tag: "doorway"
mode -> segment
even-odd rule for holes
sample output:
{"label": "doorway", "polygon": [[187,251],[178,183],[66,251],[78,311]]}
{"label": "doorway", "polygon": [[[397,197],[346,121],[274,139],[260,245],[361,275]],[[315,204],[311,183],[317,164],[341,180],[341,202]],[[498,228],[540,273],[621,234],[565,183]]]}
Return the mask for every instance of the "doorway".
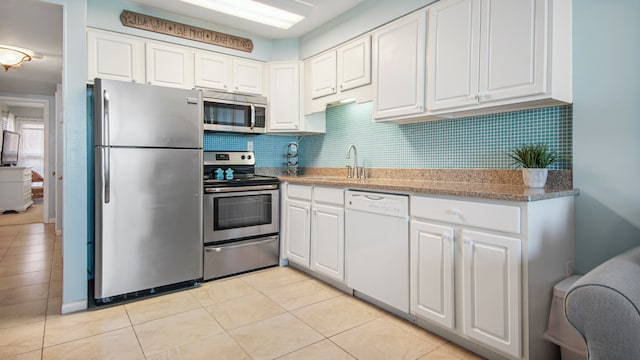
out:
{"label": "doorway", "polygon": [[0,96],[0,106],[3,110],[3,128],[16,132],[21,135],[18,166],[23,166],[31,168],[32,190],[31,194],[34,204],[21,214],[6,214],[0,215],[0,225],[32,223],[39,213],[38,223],[49,223],[55,221],[55,195],[55,187],[51,185],[51,169],[55,169],[55,151],[50,151],[56,147],[49,147],[55,144],[55,140],[51,143],[50,138],[55,139],[55,123],[52,124],[50,111],[52,99],[41,99]]}

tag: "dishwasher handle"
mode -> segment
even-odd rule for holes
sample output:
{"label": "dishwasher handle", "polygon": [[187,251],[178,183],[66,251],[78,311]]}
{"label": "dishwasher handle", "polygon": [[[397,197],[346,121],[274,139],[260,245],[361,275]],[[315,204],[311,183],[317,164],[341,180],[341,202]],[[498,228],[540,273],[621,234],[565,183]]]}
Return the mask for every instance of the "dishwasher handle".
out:
{"label": "dishwasher handle", "polygon": [[390,216],[401,217],[408,217],[408,197],[407,195],[364,192],[352,191],[347,191],[345,198],[345,209],[352,211],[357,211],[373,213]]}

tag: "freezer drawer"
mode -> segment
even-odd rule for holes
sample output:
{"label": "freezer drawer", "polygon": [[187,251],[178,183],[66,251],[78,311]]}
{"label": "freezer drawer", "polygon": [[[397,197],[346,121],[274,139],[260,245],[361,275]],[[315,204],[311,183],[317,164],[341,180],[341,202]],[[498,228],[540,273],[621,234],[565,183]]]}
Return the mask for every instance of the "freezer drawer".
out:
{"label": "freezer drawer", "polygon": [[243,272],[271,266],[278,265],[279,261],[279,236],[272,236],[218,245],[204,246],[204,280],[208,280]]}

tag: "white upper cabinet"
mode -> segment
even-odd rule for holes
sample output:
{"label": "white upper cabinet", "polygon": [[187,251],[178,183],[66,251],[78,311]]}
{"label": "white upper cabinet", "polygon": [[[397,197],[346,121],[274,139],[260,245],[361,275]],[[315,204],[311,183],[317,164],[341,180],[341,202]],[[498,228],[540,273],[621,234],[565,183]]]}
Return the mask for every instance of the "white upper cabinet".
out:
{"label": "white upper cabinet", "polygon": [[195,52],[195,85],[198,87],[208,88],[225,91],[261,95],[263,94],[263,63],[255,61],[234,58],[230,56],[215,53],[200,51]]}
{"label": "white upper cabinet", "polygon": [[311,71],[312,77],[311,76],[312,96],[313,99],[336,93],[336,66],[337,62],[336,57],[336,51],[331,51],[327,53],[316,57],[310,60]]}
{"label": "white upper cabinet", "polygon": [[100,78],[132,82],[138,82],[142,83],[145,81],[144,42],[137,38],[107,32],[92,30],[87,30],[87,37],[88,59],[88,81],[93,82],[94,78]]}
{"label": "white upper cabinet", "polygon": [[427,107],[432,110],[475,104],[478,86],[478,64],[479,52],[478,48],[479,20],[477,14],[479,10],[479,3],[475,0],[450,0],[438,2],[428,8],[428,56],[430,60],[427,72]]}
{"label": "white upper cabinet", "polygon": [[263,63],[255,61],[240,59],[233,59],[232,67],[233,71],[233,91],[236,92],[260,95],[263,93],[263,85],[262,81],[263,77]]}
{"label": "white upper cabinet", "polygon": [[195,52],[195,85],[198,87],[209,88],[224,91],[230,91],[232,87],[231,82],[232,75],[231,66],[231,59],[228,57],[223,55],[200,51]]}
{"label": "white upper cabinet", "polygon": [[385,120],[389,118],[409,116],[422,113],[424,109],[425,93],[425,55],[426,11],[421,10],[382,27],[374,32],[372,49],[373,57],[373,82],[374,86],[373,107],[373,119],[378,120]]}
{"label": "white upper cabinet", "polygon": [[328,52],[317,56],[308,61],[311,67],[311,95],[312,99],[334,94],[372,83],[371,82],[371,43],[370,36],[366,35]]}
{"label": "white upper cabinet", "polygon": [[146,78],[148,84],[172,87],[185,88],[190,89],[194,87],[194,52],[186,48],[164,44],[147,42],[146,45]]}
{"label": "white upper cabinet", "polygon": [[489,0],[442,0],[428,8],[428,31],[427,110],[436,113],[471,110],[504,105],[514,108],[526,108],[528,103],[540,105],[572,101],[571,76],[571,0],[519,0],[511,1]]}
{"label": "white upper cabinet", "polygon": [[547,42],[545,25],[549,17],[548,4],[549,0],[524,0],[510,1],[482,0],[480,14],[480,72],[478,101],[491,101],[539,94],[546,91],[545,71],[547,63]]}
{"label": "white upper cabinet", "polygon": [[326,120],[324,113],[320,113],[307,116],[303,114],[303,88],[304,83],[301,76],[304,72],[304,63],[297,62],[286,62],[270,63],[269,68],[270,81],[268,133],[276,133],[290,134],[292,133],[303,134],[326,133]]}
{"label": "white upper cabinet", "polygon": [[326,109],[327,104],[332,104],[347,99],[352,99],[358,102],[366,102],[372,100],[371,83],[371,35],[367,34],[305,61],[305,104],[304,108],[305,114],[310,114],[320,112]]}
{"label": "white upper cabinet", "polygon": [[300,68],[301,64],[298,62],[290,63],[274,63],[270,65],[270,87],[269,108],[270,112],[268,128],[269,132],[286,131],[297,131],[301,129],[300,92],[301,88],[300,83]]}
{"label": "white upper cabinet", "polygon": [[342,46],[337,49],[337,72],[338,90],[341,92],[356,88],[371,83],[371,39],[370,35],[366,35]]}

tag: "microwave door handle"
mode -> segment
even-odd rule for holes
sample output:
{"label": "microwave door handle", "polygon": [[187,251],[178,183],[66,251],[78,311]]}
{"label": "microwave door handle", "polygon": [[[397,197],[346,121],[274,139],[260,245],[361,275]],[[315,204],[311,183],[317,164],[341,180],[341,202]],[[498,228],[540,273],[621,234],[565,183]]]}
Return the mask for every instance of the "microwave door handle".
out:
{"label": "microwave door handle", "polygon": [[253,130],[255,126],[255,107],[252,103],[251,105],[251,120],[250,129],[252,129]]}

